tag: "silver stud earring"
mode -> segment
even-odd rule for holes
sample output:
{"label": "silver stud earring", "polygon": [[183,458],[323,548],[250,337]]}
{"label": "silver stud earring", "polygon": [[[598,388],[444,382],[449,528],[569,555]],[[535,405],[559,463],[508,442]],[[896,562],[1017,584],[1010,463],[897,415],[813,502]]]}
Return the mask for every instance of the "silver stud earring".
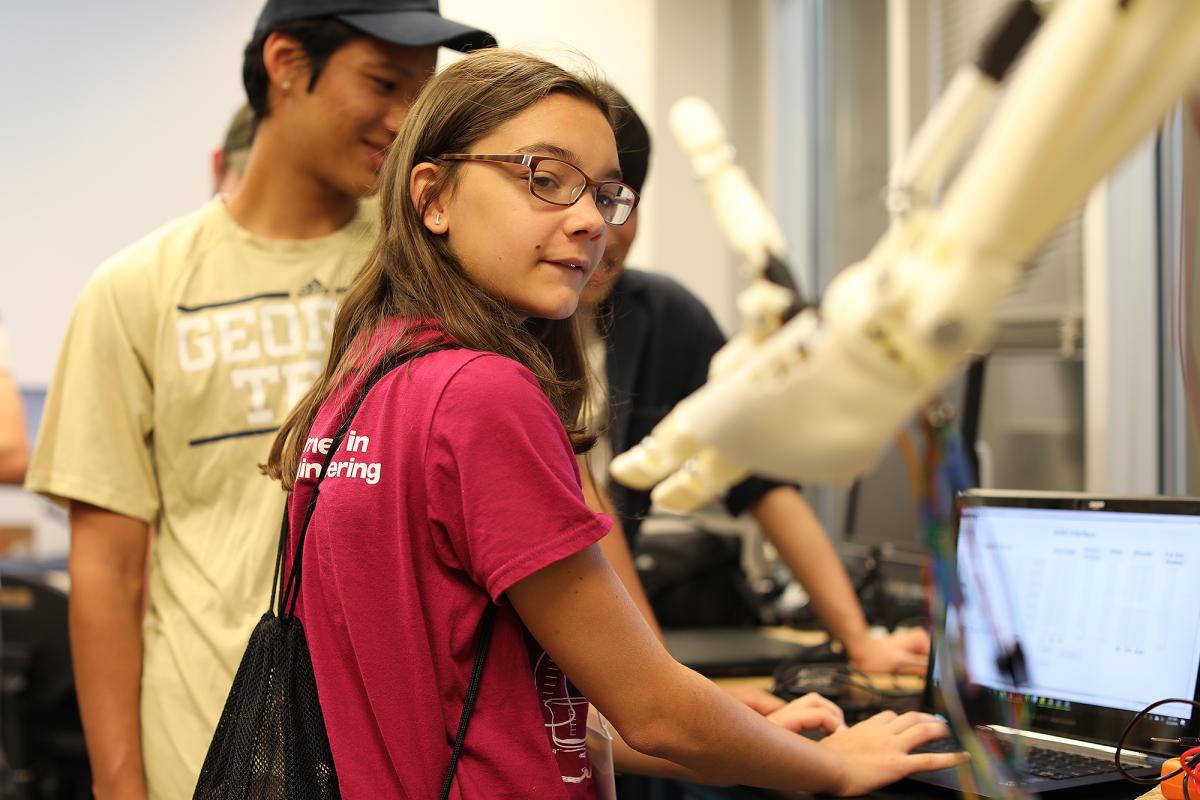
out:
{"label": "silver stud earring", "polygon": [[282,90],[286,91],[290,90],[291,86],[291,80],[284,80],[282,83]]}
{"label": "silver stud earring", "polygon": [[441,220],[441,216],[440,213],[436,213],[438,214],[435,214],[435,225],[440,225]]}

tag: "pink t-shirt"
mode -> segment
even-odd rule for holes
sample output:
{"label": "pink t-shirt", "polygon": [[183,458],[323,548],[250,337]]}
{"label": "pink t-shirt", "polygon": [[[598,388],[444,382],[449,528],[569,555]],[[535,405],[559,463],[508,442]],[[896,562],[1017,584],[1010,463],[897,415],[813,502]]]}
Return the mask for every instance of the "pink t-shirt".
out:
{"label": "pink t-shirt", "polygon": [[[436,352],[413,361],[378,382],[361,407],[324,480],[305,544],[299,615],[303,621],[342,795],[348,798],[437,798],[448,763],[477,647],[477,630],[487,602],[500,603],[491,645],[451,797],[484,800],[507,798],[595,798],[585,743],[587,703],[530,636],[502,594],[517,581],[598,541],[612,522],[584,505],[575,459],[562,425],[534,376],[525,367],[498,355],[459,349]],[[310,434],[289,512],[293,547],[325,451],[360,388],[350,384],[323,406]]]}

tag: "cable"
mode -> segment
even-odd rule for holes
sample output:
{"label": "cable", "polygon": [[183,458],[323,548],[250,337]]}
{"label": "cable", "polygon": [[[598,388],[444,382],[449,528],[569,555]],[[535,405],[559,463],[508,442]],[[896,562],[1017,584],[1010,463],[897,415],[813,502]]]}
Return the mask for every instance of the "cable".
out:
{"label": "cable", "polygon": [[1200,771],[1197,770],[1197,765],[1200,764],[1200,747],[1194,747],[1185,751],[1180,757],[1181,769],[1185,772],[1187,776],[1183,782],[1185,795],[1189,792],[1187,786],[1189,778],[1195,784],[1200,785]]}
{"label": "cable", "polygon": [[[1153,778],[1138,777],[1130,774],[1121,762],[1121,753],[1125,748],[1126,740],[1133,729],[1145,716],[1155,709],[1163,705],[1177,703],[1186,704],[1200,710],[1200,702],[1181,698],[1166,698],[1152,703],[1137,713],[1124,729],[1117,742],[1114,754],[1114,761],[1116,768],[1125,779],[1134,783],[1146,785],[1156,785],[1184,773],[1193,781],[1200,781],[1200,747],[1193,747],[1185,751],[1180,757],[1181,767],[1168,774]],[[1188,781],[1185,777],[1183,784],[1185,797],[1189,797],[1188,788]]]}

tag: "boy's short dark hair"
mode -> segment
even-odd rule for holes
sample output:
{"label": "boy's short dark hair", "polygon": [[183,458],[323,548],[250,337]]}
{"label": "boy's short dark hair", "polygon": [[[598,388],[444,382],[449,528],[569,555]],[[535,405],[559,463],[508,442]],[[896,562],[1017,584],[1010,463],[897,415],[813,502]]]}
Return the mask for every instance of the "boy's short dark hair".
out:
{"label": "boy's short dark hair", "polygon": [[245,48],[243,66],[243,80],[248,103],[253,110],[256,124],[269,115],[268,99],[269,79],[265,65],[263,51],[266,40],[271,33],[278,32],[295,38],[308,57],[311,74],[307,89],[311,92],[332,54],[347,42],[367,35],[334,17],[324,17],[283,22],[269,28],[258,31]]}

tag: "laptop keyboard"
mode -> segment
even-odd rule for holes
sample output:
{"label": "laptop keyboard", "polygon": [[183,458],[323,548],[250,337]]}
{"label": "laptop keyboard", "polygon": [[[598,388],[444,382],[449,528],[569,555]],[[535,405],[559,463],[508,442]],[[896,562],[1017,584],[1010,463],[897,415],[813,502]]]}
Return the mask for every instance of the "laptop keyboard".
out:
{"label": "laptop keyboard", "polygon": [[1033,775],[1054,780],[1059,780],[1108,773],[1117,771],[1114,762],[1110,760],[1070,753],[1059,752],[1031,746],[1026,752],[1025,771]]}
{"label": "laptop keyboard", "polygon": [[[1113,760],[1029,746],[1025,750],[1025,760],[1023,770],[1026,774],[1052,780],[1064,780],[1094,775],[1117,772]],[[918,752],[950,753],[961,750],[961,746],[952,739],[947,738],[930,742],[918,749]]]}

